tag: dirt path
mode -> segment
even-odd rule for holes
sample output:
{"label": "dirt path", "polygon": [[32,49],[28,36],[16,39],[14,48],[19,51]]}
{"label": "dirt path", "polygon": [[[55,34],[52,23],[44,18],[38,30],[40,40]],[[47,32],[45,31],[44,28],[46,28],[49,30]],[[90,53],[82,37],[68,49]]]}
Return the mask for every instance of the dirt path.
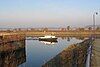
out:
{"label": "dirt path", "polygon": [[91,67],[100,67],[100,39],[95,39],[93,46],[93,49],[92,54],[93,52],[91,62]]}

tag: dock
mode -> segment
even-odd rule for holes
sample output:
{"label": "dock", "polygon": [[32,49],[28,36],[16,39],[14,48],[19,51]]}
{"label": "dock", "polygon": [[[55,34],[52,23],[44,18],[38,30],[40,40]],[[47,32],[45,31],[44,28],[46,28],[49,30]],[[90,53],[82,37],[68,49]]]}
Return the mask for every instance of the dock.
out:
{"label": "dock", "polygon": [[93,46],[92,54],[91,61],[91,67],[100,67],[100,39],[95,39]]}

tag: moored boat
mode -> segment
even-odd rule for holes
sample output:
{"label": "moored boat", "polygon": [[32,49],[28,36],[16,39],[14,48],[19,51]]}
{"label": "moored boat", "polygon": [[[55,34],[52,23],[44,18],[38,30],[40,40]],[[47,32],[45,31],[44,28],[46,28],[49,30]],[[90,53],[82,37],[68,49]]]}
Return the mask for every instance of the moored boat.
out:
{"label": "moored boat", "polygon": [[47,35],[43,37],[39,37],[39,40],[48,41],[57,41],[57,37],[51,35]]}

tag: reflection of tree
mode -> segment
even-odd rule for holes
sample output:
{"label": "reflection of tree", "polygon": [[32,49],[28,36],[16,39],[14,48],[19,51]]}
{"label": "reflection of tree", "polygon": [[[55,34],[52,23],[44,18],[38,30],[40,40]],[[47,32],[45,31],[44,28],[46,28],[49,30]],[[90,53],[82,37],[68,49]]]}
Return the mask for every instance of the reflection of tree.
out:
{"label": "reflection of tree", "polygon": [[83,40],[87,37],[81,37],[83,36],[79,37],[76,37],[76,39]]}
{"label": "reflection of tree", "polygon": [[[73,37],[75,38],[80,40],[84,40],[85,38],[89,38],[87,37],[79,36],[81,37],[78,36],[76,37]],[[70,39],[74,38],[72,37],[61,37],[62,39],[66,39],[67,38],[67,41],[70,41]]]}
{"label": "reflection of tree", "polygon": [[0,45],[0,67],[16,67],[21,64],[25,62],[26,60],[25,47],[25,43],[24,42],[26,41],[23,41],[19,42],[13,42],[13,44],[11,43],[7,44],[9,43]]}
{"label": "reflection of tree", "polygon": [[68,36],[67,41],[70,41],[70,37],[69,38]]}
{"label": "reflection of tree", "polygon": [[66,37],[61,37],[62,39],[66,39]]}

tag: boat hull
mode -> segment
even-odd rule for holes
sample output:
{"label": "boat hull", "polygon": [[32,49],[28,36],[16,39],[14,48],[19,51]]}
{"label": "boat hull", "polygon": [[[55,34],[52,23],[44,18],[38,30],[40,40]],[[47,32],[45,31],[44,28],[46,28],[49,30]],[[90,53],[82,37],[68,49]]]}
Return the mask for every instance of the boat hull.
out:
{"label": "boat hull", "polygon": [[56,42],[57,40],[57,38],[39,38],[39,41],[52,41]]}

